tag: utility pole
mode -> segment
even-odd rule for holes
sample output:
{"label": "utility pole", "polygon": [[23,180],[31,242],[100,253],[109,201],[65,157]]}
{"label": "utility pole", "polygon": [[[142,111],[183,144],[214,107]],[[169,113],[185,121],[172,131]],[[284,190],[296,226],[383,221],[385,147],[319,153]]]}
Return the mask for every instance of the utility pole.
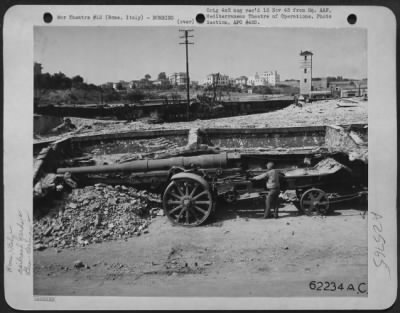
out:
{"label": "utility pole", "polygon": [[189,71],[188,52],[188,45],[190,44],[194,44],[193,42],[189,42],[187,38],[194,37],[193,35],[189,35],[189,32],[191,32],[194,30],[179,30],[180,32],[184,32],[184,36],[180,36],[180,38],[184,38],[186,40],[183,42],[179,44],[185,44],[186,48],[186,77],[187,97],[187,120],[189,120],[189,113],[190,95],[189,90],[190,86]]}
{"label": "utility pole", "polygon": [[313,91],[312,80],[313,77],[312,72],[312,58],[313,54],[311,54],[310,58],[311,56],[310,64],[311,78],[311,82],[310,80],[311,88],[310,86],[311,90],[312,91]]}

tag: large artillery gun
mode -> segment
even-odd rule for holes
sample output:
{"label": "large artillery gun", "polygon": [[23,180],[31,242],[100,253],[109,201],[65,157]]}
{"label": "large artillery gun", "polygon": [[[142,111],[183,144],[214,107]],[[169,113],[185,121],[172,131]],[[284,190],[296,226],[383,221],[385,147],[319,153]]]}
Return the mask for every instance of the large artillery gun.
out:
{"label": "large artillery gun", "polygon": [[[173,223],[188,226],[197,226],[204,222],[214,210],[216,198],[221,194],[221,190],[226,190],[226,184],[234,177],[245,183],[245,178],[243,174],[243,169],[240,164],[240,153],[221,153],[205,155],[184,157],[175,157],[166,159],[138,160],[120,164],[97,166],[88,166],[68,168],[59,168],[56,173],[61,174],[69,173],[78,180],[84,176],[111,174],[112,176],[124,179],[127,183],[138,186],[147,186],[153,189],[159,189],[162,193],[162,200],[165,213]],[[225,187],[220,189],[221,185]]]}
{"label": "large artillery gun", "polygon": [[[104,176],[121,180],[128,184],[160,191],[162,195],[162,204],[165,213],[172,223],[187,226],[196,226],[205,222],[215,209],[217,198],[223,198],[228,204],[244,199],[263,197],[266,191],[264,182],[255,182],[252,177],[264,171],[262,167],[267,160],[271,160],[271,156],[259,156],[257,166],[250,164],[248,156],[237,152],[223,152],[223,153],[175,157],[163,159],[136,160],[124,163],[98,166],[87,166],[67,168],[58,168],[57,173],[70,175],[79,181],[84,178]],[[320,157],[316,166],[300,168],[296,166],[277,164],[282,174],[281,178],[281,190],[295,190],[300,204],[298,208],[308,215],[323,214],[328,214],[330,203],[361,197],[366,193],[363,182],[353,175],[353,170],[332,158]]]}

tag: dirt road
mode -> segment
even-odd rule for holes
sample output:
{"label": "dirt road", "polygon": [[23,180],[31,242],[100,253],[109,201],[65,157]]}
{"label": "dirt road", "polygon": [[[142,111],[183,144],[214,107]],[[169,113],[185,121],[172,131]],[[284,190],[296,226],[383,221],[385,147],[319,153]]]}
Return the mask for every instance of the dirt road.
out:
{"label": "dirt road", "polygon": [[[325,217],[298,216],[295,207],[289,204],[281,208],[279,219],[262,219],[262,210],[254,210],[254,203],[249,202],[241,205],[219,206],[217,215],[205,226],[190,228],[174,226],[163,216],[155,217],[149,228],[149,233],[123,241],[104,242],[77,249],[65,249],[58,252],[52,248],[42,251],[36,251],[34,257],[34,291],[35,295],[161,296],[367,296],[367,217],[361,207],[352,205],[337,207],[332,215]],[[87,266],[77,269],[72,264],[79,259]],[[330,282],[319,289],[318,282]]]}

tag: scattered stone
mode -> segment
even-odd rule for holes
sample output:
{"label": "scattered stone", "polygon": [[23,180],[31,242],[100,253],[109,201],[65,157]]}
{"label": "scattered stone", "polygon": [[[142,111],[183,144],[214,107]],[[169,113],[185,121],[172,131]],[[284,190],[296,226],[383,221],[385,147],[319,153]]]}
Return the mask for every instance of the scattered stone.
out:
{"label": "scattered stone", "polygon": [[73,265],[75,268],[81,268],[85,266],[85,264],[80,260],[78,260],[74,262]]}
{"label": "scattered stone", "polygon": [[48,227],[44,233],[44,236],[49,236],[51,233],[53,229],[53,226],[49,226],[51,227]]}
{"label": "scattered stone", "polygon": [[43,250],[47,248],[47,246],[43,244],[39,243],[34,245],[34,250],[42,251]]}
{"label": "scattered stone", "polygon": [[34,221],[34,228],[35,250],[44,249],[48,247],[57,247],[57,249],[64,249],[70,247],[82,247],[107,240],[126,240],[130,237],[139,236],[143,233],[148,233],[148,225],[155,214],[164,215],[161,205],[160,196],[146,191],[140,191],[132,187],[122,186],[113,186],[99,183],[92,186],[87,186],[83,188],[76,188],[66,197],[62,214],[49,214]]}

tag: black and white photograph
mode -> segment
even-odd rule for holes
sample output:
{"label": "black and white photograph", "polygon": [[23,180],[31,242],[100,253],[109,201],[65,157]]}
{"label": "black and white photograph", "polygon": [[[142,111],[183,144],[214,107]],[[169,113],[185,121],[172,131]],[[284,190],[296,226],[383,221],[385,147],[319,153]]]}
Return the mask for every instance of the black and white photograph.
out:
{"label": "black and white photograph", "polygon": [[[333,295],[327,290],[337,288],[343,295],[366,296],[368,288],[367,260],[368,129],[367,37],[364,29],[214,29],[103,27],[36,27],[34,35],[34,148],[35,158],[34,197],[34,293],[49,295],[210,296],[305,296],[321,287],[323,296]],[[298,286],[317,275],[317,279],[307,291]]]}
{"label": "black and white photograph", "polygon": [[[266,6],[209,6],[190,7],[144,6],[108,7],[84,6],[36,7],[13,7],[5,22],[5,210],[5,249],[6,297],[12,307],[41,309],[182,308],[230,309],[385,308],[391,303],[397,281],[395,186],[396,174],[395,108],[394,33],[391,12],[382,8]],[[24,293],[27,303],[17,303]],[[370,23],[373,12],[377,19]]]}

